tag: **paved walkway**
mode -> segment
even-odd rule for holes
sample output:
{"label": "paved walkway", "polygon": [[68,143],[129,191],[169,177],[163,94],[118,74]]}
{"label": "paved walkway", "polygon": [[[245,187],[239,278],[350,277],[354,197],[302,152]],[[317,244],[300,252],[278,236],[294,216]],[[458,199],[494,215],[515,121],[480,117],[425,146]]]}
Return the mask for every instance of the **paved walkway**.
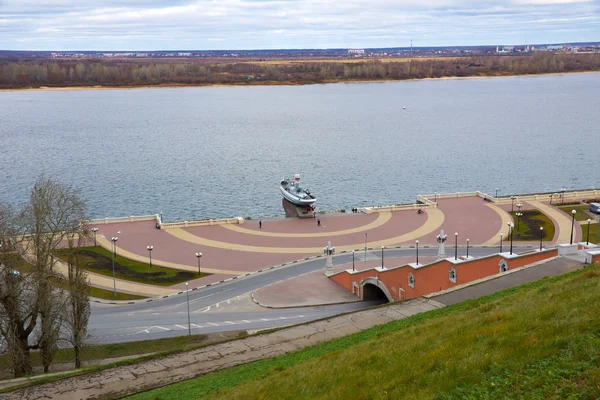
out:
{"label": "paved walkway", "polygon": [[196,350],[135,364],[69,378],[3,394],[3,400],[29,400],[48,399],[61,400],[117,398],[192,378],[215,371],[263,359],[277,356],[341,337],[396,320],[403,319],[413,315],[442,307],[442,305],[432,300],[415,299],[409,301],[296,326],[269,333],[257,335],[242,339],[209,346]]}
{"label": "paved walkway", "polygon": [[[508,212],[511,208],[511,204],[499,206],[486,201],[478,196],[438,199],[438,208],[426,209],[424,214],[417,214],[414,210],[374,212],[370,214],[354,213],[321,215],[321,226],[317,226],[315,219],[285,219],[263,220],[261,229],[257,220],[247,221],[242,225],[220,225],[156,230],[153,221],[129,222],[98,225],[97,241],[105,248],[110,249],[111,243],[108,238],[118,236],[117,253],[140,262],[149,263],[146,247],[151,244],[154,248],[152,254],[153,264],[188,271],[198,271],[196,252],[202,252],[201,270],[213,275],[190,282],[191,287],[197,287],[271,267],[321,254],[328,240],[339,251],[388,246],[412,246],[417,238],[422,246],[436,246],[436,236],[441,228],[451,237],[454,231],[459,233],[459,246],[464,246],[468,238],[471,245],[497,246],[501,235],[508,237],[507,222],[513,220]],[[552,241],[544,241],[545,247],[569,242],[571,225],[569,216],[557,209],[539,201],[525,202],[523,209],[539,209],[555,222],[555,236]],[[152,296],[157,294],[140,285],[130,283],[118,285],[128,292]],[[92,277],[93,286],[112,288],[112,279]],[[183,284],[157,290],[162,294],[166,291],[182,291]],[[581,225],[575,224],[574,241],[582,238]],[[537,242],[530,242],[532,246],[537,246]]]}

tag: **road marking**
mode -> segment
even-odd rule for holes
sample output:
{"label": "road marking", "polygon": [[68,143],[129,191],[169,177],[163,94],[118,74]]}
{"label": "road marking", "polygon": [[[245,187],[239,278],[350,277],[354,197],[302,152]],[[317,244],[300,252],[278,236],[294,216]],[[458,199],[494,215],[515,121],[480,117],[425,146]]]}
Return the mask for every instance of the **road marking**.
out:
{"label": "road marking", "polygon": [[235,323],[230,321],[225,321],[223,322],[231,325],[235,325]]}
{"label": "road marking", "polygon": [[269,319],[262,318],[259,320],[263,321],[267,321],[268,323]]}
{"label": "road marking", "polygon": [[202,328],[202,326],[192,323],[190,323],[190,326],[194,326],[196,328]]}
{"label": "road marking", "polygon": [[[159,329],[161,329],[165,331],[170,331],[170,329],[160,326],[152,326]],[[152,327],[150,328],[149,329],[153,328]]]}
{"label": "road marking", "polygon": [[176,324],[173,326],[175,326],[182,329],[186,329],[188,328],[181,325]]}
{"label": "road marking", "polygon": [[216,326],[220,326],[220,325],[215,323],[209,322],[208,323],[209,325]]}
{"label": "road marking", "polygon": [[246,323],[250,323],[250,321],[246,320],[242,320],[242,322]]}

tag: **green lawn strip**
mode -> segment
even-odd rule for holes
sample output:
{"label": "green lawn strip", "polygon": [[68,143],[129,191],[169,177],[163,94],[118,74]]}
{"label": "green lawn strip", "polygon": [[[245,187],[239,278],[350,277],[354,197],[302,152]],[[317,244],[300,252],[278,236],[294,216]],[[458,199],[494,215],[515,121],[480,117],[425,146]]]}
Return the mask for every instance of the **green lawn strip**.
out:
{"label": "green lawn strip", "polygon": [[559,209],[567,214],[568,214],[570,218],[572,214],[572,210],[576,210],[575,219],[575,220],[580,221],[587,221],[587,219],[591,219],[593,217],[587,212],[589,209],[589,205],[575,205],[577,206],[558,207]]}
{"label": "green lawn strip", "polygon": [[[600,244],[600,224],[596,223],[597,224],[589,224],[589,243],[596,244]],[[583,235],[582,236],[582,242],[587,242],[588,238],[588,224],[586,223],[581,225]]]}
{"label": "green lawn strip", "polygon": [[[518,218],[516,214],[518,211],[510,212],[515,224],[513,234],[513,241],[539,241],[540,237],[540,227],[543,227],[543,241],[550,241],[554,238],[555,229],[553,221],[539,210],[522,210],[521,212],[523,215]],[[510,236],[508,235],[505,240],[510,241]]]}
{"label": "green lawn strip", "polygon": [[[154,285],[165,286],[169,286],[210,275],[205,273],[197,274],[196,272],[184,271],[169,268],[154,266],[150,267],[150,265],[125,258],[117,254],[115,261],[115,277],[119,279]],[[107,276],[113,278],[112,259],[112,253],[105,249],[99,246],[88,247],[81,248],[81,255],[84,264],[81,267],[91,272]],[[64,261],[67,261],[67,249],[59,249],[56,254]]]}
{"label": "green lawn strip", "polygon": [[[175,348],[185,348],[203,343],[206,339],[206,335],[194,335],[192,336],[181,336],[170,338],[110,344],[96,345],[91,345],[83,347],[81,353],[82,361],[121,357],[135,355],[161,352]],[[53,364],[69,363],[74,361],[74,353],[72,348],[58,349],[53,360]],[[0,355],[0,365],[5,369],[11,369],[12,362],[9,355]],[[38,366],[42,365],[39,356],[39,352],[31,352],[31,358],[33,366]]]}
{"label": "green lawn strip", "polygon": [[[116,294],[116,298],[112,292],[114,291],[97,288],[92,286],[90,289],[90,296],[96,298],[108,300],[137,300],[147,298],[147,297],[124,293],[118,292]],[[30,273],[34,271],[34,267],[22,258],[21,257],[18,266],[15,266],[15,269],[24,274]],[[53,278],[52,281],[55,286],[68,290],[68,284],[66,280],[58,278]]]}
{"label": "green lawn strip", "polygon": [[109,300],[123,301],[132,300],[138,300],[147,298],[148,297],[131,294],[119,292],[116,292],[116,297],[113,291],[94,287],[90,287],[90,296],[94,298]]}
{"label": "green lawn strip", "polygon": [[276,393],[278,399],[350,398],[432,398],[435,394],[454,391],[460,382],[466,385],[477,385],[505,371],[518,372],[530,363],[559,355],[573,343],[582,343],[583,339],[600,331],[600,321],[597,317],[600,307],[600,265],[595,265],[572,273],[544,279],[483,297],[390,323],[278,357],[239,366],[130,397],[135,400],[160,399],[195,399],[205,396],[229,399],[270,398]]}

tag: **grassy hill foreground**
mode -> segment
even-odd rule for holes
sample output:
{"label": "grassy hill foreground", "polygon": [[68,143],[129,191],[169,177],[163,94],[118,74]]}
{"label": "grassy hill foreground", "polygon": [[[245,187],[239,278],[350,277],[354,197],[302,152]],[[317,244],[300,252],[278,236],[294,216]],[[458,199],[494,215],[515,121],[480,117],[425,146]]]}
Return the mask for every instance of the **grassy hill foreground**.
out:
{"label": "grassy hill foreground", "polygon": [[600,265],[596,264],[575,272],[547,279],[377,327],[279,357],[239,366],[134,396],[130,399],[195,399],[199,398],[242,399],[483,399],[597,399],[600,395]]}

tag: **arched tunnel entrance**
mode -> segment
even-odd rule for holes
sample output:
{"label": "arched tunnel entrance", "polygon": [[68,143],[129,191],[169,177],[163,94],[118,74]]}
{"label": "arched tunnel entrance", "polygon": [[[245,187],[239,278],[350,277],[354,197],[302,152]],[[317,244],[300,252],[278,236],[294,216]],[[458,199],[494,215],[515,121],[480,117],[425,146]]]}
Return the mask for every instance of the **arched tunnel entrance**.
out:
{"label": "arched tunnel entrance", "polygon": [[389,303],[390,299],[383,289],[379,286],[382,284],[369,283],[365,282],[362,286],[362,296],[361,296],[364,301],[371,301],[376,302],[380,304]]}

